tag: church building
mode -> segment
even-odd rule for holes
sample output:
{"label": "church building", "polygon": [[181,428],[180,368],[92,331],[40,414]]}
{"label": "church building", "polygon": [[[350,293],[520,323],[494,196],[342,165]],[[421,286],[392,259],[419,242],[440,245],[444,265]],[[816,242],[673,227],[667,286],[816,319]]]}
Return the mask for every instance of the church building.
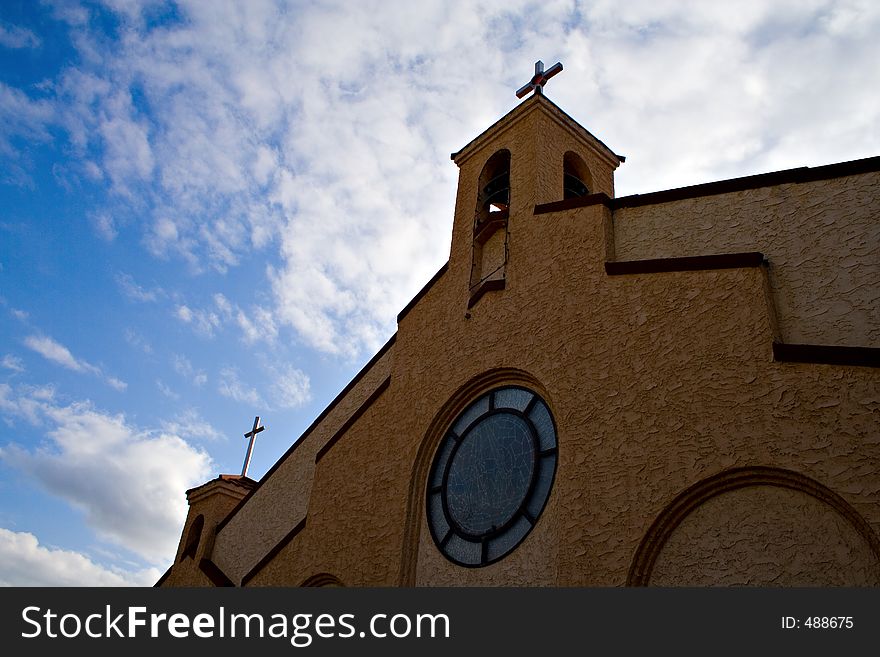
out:
{"label": "church building", "polygon": [[880,585],[880,157],[810,168],[805,167],[632,196],[615,197],[614,172],[625,160],[541,93],[553,71],[537,67],[529,97],[451,157],[460,170],[449,260],[397,316],[397,331],[261,480],[225,474],[187,492],[189,508],[176,560],[156,586],[575,586]]}

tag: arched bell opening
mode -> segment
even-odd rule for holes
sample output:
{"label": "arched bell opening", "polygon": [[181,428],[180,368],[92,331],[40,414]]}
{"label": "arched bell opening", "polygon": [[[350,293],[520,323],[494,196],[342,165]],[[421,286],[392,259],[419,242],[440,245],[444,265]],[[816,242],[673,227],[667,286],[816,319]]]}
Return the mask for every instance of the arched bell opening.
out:
{"label": "arched bell opening", "polygon": [[180,562],[188,557],[194,560],[199,544],[204,526],[204,516],[200,513],[192,523],[188,531],[184,549],[181,555]]}
{"label": "arched bell opening", "polygon": [[592,177],[590,173],[589,169],[582,159],[575,153],[571,151],[565,153],[563,161],[563,198],[568,199],[581,197],[589,195],[593,187]]}
{"label": "arched bell opening", "polygon": [[475,234],[490,220],[507,214],[510,201],[510,152],[504,148],[492,155],[484,166],[479,179],[479,190],[477,202],[475,225]]}
{"label": "arched bell opening", "polygon": [[504,279],[507,256],[507,223],[509,215],[510,192],[510,151],[503,149],[493,154],[486,162],[480,174],[478,185],[479,189],[473,235],[473,255],[470,282],[472,292],[485,282],[490,281],[497,287]]}

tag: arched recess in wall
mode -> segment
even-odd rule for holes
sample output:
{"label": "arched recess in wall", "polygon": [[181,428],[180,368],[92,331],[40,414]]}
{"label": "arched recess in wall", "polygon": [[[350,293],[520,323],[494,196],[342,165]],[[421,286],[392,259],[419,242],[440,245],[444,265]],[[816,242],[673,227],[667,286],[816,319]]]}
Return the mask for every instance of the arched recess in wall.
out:
{"label": "arched recess in wall", "polygon": [[577,198],[590,194],[594,189],[594,185],[591,173],[588,167],[581,157],[573,151],[569,151],[564,154],[563,161],[563,199]]}
{"label": "arched recess in wall", "polygon": [[486,162],[479,176],[473,232],[473,252],[470,285],[473,289],[485,280],[502,280],[507,259],[507,226],[511,196],[510,177],[510,152],[505,148],[494,153]]}
{"label": "arched recess in wall", "polygon": [[479,191],[477,201],[475,225],[475,229],[496,213],[501,213],[508,210],[510,202],[510,150],[502,149],[493,154],[486,162],[480,174],[478,185]]}
{"label": "arched recess in wall", "polygon": [[198,547],[204,526],[204,517],[201,513],[193,521],[186,536],[185,546],[180,558],[182,562],[186,557],[195,558]]}
{"label": "arched recess in wall", "polygon": [[546,390],[535,377],[525,371],[511,368],[500,368],[491,370],[473,378],[455,392],[435,416],[427,430],[419,447],[411,473],[408,493],[406,521],[398,581],[400,586],[414,586],[416,582],[419,547],[423,530],[428,535],[425,513],[425,500],[426,484],[435,452],[447,429],[460,413],[475,399],[491,389],[505,385],[526,387],[538,394],[547,402],[552,403]]}
{"label": "arched recess in wall", "polygon": [[340,579],[333,575],[328,573],[319,573],[309,577],[300,584],[300,587],[344,587],[345,585]]}
{"label": "arched recess in wall", "polygon": [[[732,569],[736,564],[736,557],[745,554],[747,559],[739,561],[751,567],[756,545],[749,545],[749,531],[781,517],[786,539],[795,539],[801,534],[811,540],[832,540],[825,546],[840,554],[846,554],[846,564],[863,584],[880,585],[880,540],[865,519],[842,497],[814,479],[790,470],[771,467],[755,466],[726,470],[699,482],[679,494],[656,518],[638,546],[627,577],[627,586],[670,585],[731,585],[752,584],[779,585],[852,585],[838,567],[828,574],[830,581],[822,581],[823,574],[815,572],[808,563],[799,564],[814,581],[798,581],[799,573],[775,571],[771,551],[781,547],[761,534],[755,542],[761,554],[760,565],[774,573],[770,581],[697,581],[700,569],[715,578],[724,578],[724,568],[705,568],[701,557],[720,555],[719,564]],[[798,558],[816,557],[823,564],[829,563],[820,545],[808,551],[797,549]],[[829,523],[832,531],[816,537],[811,524]],[[799,516],[780,511],[801,508]],[[685,546],[686,556],[681,559],[681,546]],[[811,525],[786,525],[805,521]],[[676,563],[688,565],[676,571]],[[844,581],[835,581],[833,577],[842,577]]]}

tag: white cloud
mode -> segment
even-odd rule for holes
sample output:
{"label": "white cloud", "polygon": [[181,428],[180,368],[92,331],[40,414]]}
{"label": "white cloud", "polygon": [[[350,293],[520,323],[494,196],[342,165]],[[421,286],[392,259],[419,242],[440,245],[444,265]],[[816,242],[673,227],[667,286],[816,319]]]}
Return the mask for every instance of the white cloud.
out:
{"label": "white cloud", "polygon": [[78,373],[88,373],[103,379],[107,384],[119,391],[124,391],[127,387],[127,383],[104,373],[100,368],[85,361],[74,357],[68,348],[47,336],[30,335],[24,341],[25,345],[48,360]]}
{"label": "white cloud", "polygon": [[18,320],[22,322],[26,322],[29,317],[29,315],[26,311],[14,308],[10,310],[10,311],[13,316]]}
{"label": "white cloud", "polygon": [[20,373],[26,371],[24,365],[21,359],[11,354],[6,354],[0,361],[0,366],[17,373]]}
{"label": "white cloud", "polygon": [[159,379],[156,380],[156,385],[161,394],[166,397],[175,401],[180,399],[180,395],[172,390],[169,386]]}
{"label": "white cloud", "polygon": [[71,0],[50,0],[46,4],[51,11],[53,18],[67,23],[71,25],[81,25],[85,23],[89,20],[90,13],[87,8]]}
{"label": "white cloud", "polygon": [[23,418],[34,426],[42,425],[41,410],[44,403],[52,402],[56,393],[52,386],[44,386],[40,387],[25,385],[18,386],[19,394],[16,394],[12,386],[8,384],[0,384],[0,410],[8,423],[11,418]]}
{"label": "white cloud", "polygon": [[215,293],[214,298],[215,304],[220,312],[226,317],[228,317],[232,314],[233,310],[232,304],[229,301],[222,293]]}
{"label": "white cloud", "polygon": [[42,356],[46,359],[68,369],[81,373],[89,373],[101,376],[100,369],[83,360],[76,359],[67,348],[51,338],[46,336],[37,336],[33,335],[28,337],[24,340],[25,345]]}
{"label": "white cloud", "polygon": [[149,290],[144,288],[136,283],[131,275],[119,272],[115,278],[118,286],[126,297],[132,300],[140,302],[155,302],[160,298],[165,296],[165,291],[158,287]]}
{"label": "white cloud", "polygon": [[303,372],[291,366],[287,366],[274,371],[273,381],[271,386],[273,403],[282,408],[292,408],[301,406],[308,402],[311,398],[309,377]]}
{"label": "white cloud", "polygon": [[219,328],[221,323],[219,317],[215,312],[208,310],[191,309],[186,304],[180,304],[176,308],[174,313],[176,317],[193,328],[197,333],[206,337],[213,337],[215,330]]}
{"label": "white cloud", "polygon": [[96,233],[100,238],[107,242],[112,242],[118,235],[118,231],[113,218],[109,213],[105,212],[89,213],[89,218]]}
{"label": "white cloud", "polygon": [[182,321],[186,323],[192,323],[194,319],[194,314],[188,306],[181,304],[176,309],[175,313],[178,318]]}
{"label": "white cloud", "polygon": [[124,339],[132,346],[143,351],[145,354],[152,354],[153,349],[150,343],[141,335],[136,330],[127,327],[124,332]]}
{"label": "white cloud", "polygon": [[240,381],[238,372],[235,368],[229,367],[225,367],[220,372],[220,376],[218,384],[218,392],[222,395],[235,401],[247,404],[253,407],[265,407],[266,403],[256,389]]}
{"label": "white cloud", "polygon": [[132,101],[126,92],[125,96],[111,100],[110,105],[119,104],[123,106],[120,110],[122,114],[107,119],[101,122],[99,130],[104,142],[105,152],[103,164],[117,190],[128,195],[130,182],[148,180],[152,173],[154,165],[154,160],[145,124],[131,118],[133,111],[128,106]]}
{"label": "white cloud", "polygon": [[220,372],[220,378],[217,389],[220,394],[241,403],[249,405],[252,409],[295,408],[311,401],[311,381],[306,373],[291,365],[278,365],[270,363],[263,366],[260,377],[266,384],[264,388],[265,395],[255,388],[240,380],[238,370],[233,367],[224,367]]}
{"label": "white cloud", "polygon": [[272,342],[278,337],[278,328],[271,312],[265,308],[254,306],[249,314],[236,307],[236,322],[241,330],[244,341],[249,344],[252,344],[259,341]]}
{"label": "white cloud", "polygon": [[273,343],[278,336],[278,328],[275,318],[270,310],[260,306],[253,305],[249,311],[244,310],[236,304],[232,303],[222,294],[214,294],[215,305],[225,320],[232,319],[241,331],[243,341],[247,344],[253,344],[257,342]]}
{"label": "white cloud", "polygon": [[184,437],[186,439],[200,439],[215,440],[222,439],[223,435],[200,415],[196,409],[192,408],[186,410],[179,416],[172,420],[162,422],[163,431]]}
{"label": "white cloud", "polygon": [[195,385],[199,387],[203,386],[207,381],[207,374],[202,370],[197,370],[185,356],[175,354],[172,359],[172,364],[176,372],[193,383]]}
{"label": "white cloud", "polygon": [[33,534],[0,528],[0,586],[26,587],[31,586],[72,586],[81,587],[96,586],[100,587],[123,586],[151,586],[161,577],[161,571],[157,568],[129,571],[101,566],[87,556],[75,551],[43,546]]}
{"label": "white cloud", "polygon": [[265,383],[263,389],[267,394],[263,394],[256,388],[242,381],[236,368],[232,367],[225,367],[220,371],[218,390],[223,396],[248,405],[253,409],[292,408],[301,406],[311,400],[310,379],[306,373],[290,365],[265,364],[262,369],[260,377]]}
{"label": "white cloud", "polygon": [[[308,347],[349,357],[377,346],[394,330],[394,316],[447,258],[457,170],[448,157],[517,103],[512,93],[529,78],[534,58],[564,62],[565,72],[548,85],[547,95],[628,160],[615,177],[618,194],[643,192],[776,169],[864,157],[880,152],[878,76],[880,5],[859,0],[749,1],[730,3],[597,0],[593,2],[503,0],[297,4],[296,10],[271,0],[246,2],[179,2],[180,23],[156,25],[144,19],[142,3],[111,4],[122,17],[119,41],[91,31],[85,9],[65,12],[81,61],[56,79],[54,103],[0,85],[0,122],[12,126],[2,148],[15,155],[13,178],[26,168],[14,139],[48,140],[47,125],[62,125],[87,177],[109,180],[115,193],[99,216],[139,216],[147,248],[158,257],[181,257],[196,271],[260,265],[271,297],[248,309],[227,298],[230,308],[195,309],[180,304],[176,315],[209,336],[230,313],[246,342],[271,341],[287,329]],[[247,321],[261,311],[272,321]]]}
{"label": "white cloud", "polygon": [[225,324],[232,322],[240,329],[242,339],[247,345],[259,342],[273,343],[278,337],[278,325],[271,310],[261,306],[254,305],[247,311],[231,301],[222,293],[216,293],[212,296],[213,307],[197,309],[184,304],[177,305],[174,314],[178,319],[191,326],[199,334],[212,338],[218,329]]}
{"label": "white cloud", "polygon": [[0,383],[0,410],[6,418],[8,424],[10,417],[20,417],[26,419],[31,425],[37,425],[40,423],[39,410],[39,403],[32,399],[21,399],[17,398],[11,385],[4,383]]}
{"label": "white cloud", "polygon": [[106,414],[85,401],[64,406],[31,394],[24,388],[16,396],[0,389],[1,410],[5,413],[20,413],[29,408],[46,426],[48,443],[32,450],[11,443],[0,450],[0,459],[30,476],[49,492],[59,497],[84,513],[87,524],[103,539],[126,548],[153,564],[167,563],[173,558],[187,506],[182,492],[208,479],[213,466],[209,455],[173,432],[143,430],[129,424],[124,416]]}
{"label": "white cloud", "polygon": [[116,390],[121,392],[127,390],[127,383],[115,377],[107,376],[105,379],[105,382]]}
{"label": "white cloud", "polygon": [[[115,220],[107,213],[99,213],[93,217],[93,220],[97,219],[98,224],[106,224],[106,226],[102,225],[97,225],[96,228],[99,234],[103,237],[109,237],[111,242],[117,234]],[[93,181],[98,182],[104,180],[104,174],[100,167],[95,163],[89,160],[82,161],[83,171],[87,178]]]}
{"label": "white cloud", "polygon": [[41,42],[39,38],[31,31],[21,27],[13,25],[6,25],[0,24],[0,46],[12,49],[29,48],[36,48],[40,46]]}
{"label": "white cloud", "polygon": [[17,145],[19,140],[39,143],[51,141],[51,136],[47,126],[56,120],[55,109],[50,101],[45,99],[33,99],[23,92],[0,82],[0,124],[3,128],[0,132],[0,158],[4,158],[4,165],[0,170],[0,181],[17,185],[31,185],[31,180],[27,171],[31,166],[28,149],[22,149]]}

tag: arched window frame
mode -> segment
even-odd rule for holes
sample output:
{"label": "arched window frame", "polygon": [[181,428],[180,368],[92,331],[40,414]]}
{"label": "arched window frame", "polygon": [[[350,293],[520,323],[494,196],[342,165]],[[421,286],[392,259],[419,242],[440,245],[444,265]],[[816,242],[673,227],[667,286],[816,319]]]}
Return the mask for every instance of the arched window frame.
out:
{"label": "arched window frame", "polygon": [[591,171],[579,154],[573,151],[567,151],[563,157],[563,199],[575,198],[585,196],[593,192],[594,186]]}
{"label": "arched window frame", "polygon": [[[510,186],[510,151],[506,149],[500,149],[488,158],[479,176],[474,229],[475,238],[486,227],[488,223],[504,215],[505,220],[509,209],[511,193]],[[496,210],[492,210],[494,206]]]}
{"label": "arched window frame", "polygon": [[181,561],[188,557],[194,559],[199,545],[204,526],[204,515],[199,514],[192,522],[188,531],[184,549],[181,555]]}
{"label": "arched window frame", "polygon": [[[470,280],[471,297],[469,307],[475,303],[485,291],[492,289],[503,289],[504,272],[507,261],[507,227],[511,195],[510,184],[511,159],[510,150],[500,149],[486,160],[478,179],[478,189],[473,230],[472,257],[472,268]],[[497,245],[499,231],[503,231],[503,253],[488,244],[492,239],[492,244]],[[486,271],[487,262],[490,262],[491,271]]]}

